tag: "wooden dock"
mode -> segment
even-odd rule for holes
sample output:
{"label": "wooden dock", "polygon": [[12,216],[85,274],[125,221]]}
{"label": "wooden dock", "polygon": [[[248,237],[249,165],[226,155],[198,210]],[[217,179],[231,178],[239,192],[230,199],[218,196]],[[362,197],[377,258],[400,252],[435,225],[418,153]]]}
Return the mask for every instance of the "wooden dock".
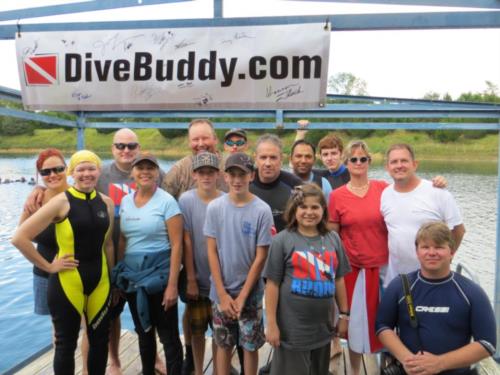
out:
{"label": "wooden dock", "polygon": [[[120,356],[122,367],[122,371],[124,375],[136,375],[141,374],[141,366],[137,340],[137,336],[135,332],[123,330],[120,343]],[[52,348],[33,359],[20,368],[10,374],[27,375],[49,375],[53,374],[52,363],[54,352]],[[349,375],[348,366],[346,369],[346,361],[348,364],[348,350],[346,346],[342,344],[342,353],[332,358],[330,365],[330,371],[335,375]],[[375,355],[365,355],[361,370],[361,374],[366,375],[378,375],[379,371]],[[204,374],[212,375],[212,355],[211,340],[207,338],[204,368]],[[259,350],[259,368],[269,362],[271,358],[271,348],[267,343]],[[75,373],[79,375],[82,373],[82,360],[80,351],[78,347],[76,354]],[[239,361],[235,352],[232,359],[232,365],[239,370]],[[162,345],[158,345],[160,355],[164,358]]]}

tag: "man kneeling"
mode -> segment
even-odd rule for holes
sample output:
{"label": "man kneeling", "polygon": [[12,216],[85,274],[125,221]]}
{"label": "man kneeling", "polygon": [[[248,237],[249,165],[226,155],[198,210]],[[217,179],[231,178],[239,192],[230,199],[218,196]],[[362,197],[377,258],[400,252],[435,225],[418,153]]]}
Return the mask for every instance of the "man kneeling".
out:
{"label": "man kneeling", "polygon": [[[377,315],[376,326],[377,334],[381,342],[399,361],[407,374],[413,375],[444,374],[473,374],[470,366],[495,352],[496,340],[496,330],[494,314],[487,296],[480,286],[468,279],[452,271],[450,267],[455,251],[452,235],[447,225],[441,222],[425,223],[419,230],[415,240],[417,256],[421,269],[408,274],[409,283],[416,318],[411,320],[406,300],[401,275],[393,280],[384,293]],[[398,327],[399,335],[393,330]]]}

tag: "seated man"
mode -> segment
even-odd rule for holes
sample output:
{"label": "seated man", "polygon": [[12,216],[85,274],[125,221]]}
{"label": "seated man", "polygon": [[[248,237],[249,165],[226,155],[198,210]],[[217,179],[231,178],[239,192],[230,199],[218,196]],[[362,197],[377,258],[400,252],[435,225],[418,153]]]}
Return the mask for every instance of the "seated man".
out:
{"label": "seated man", "polygon": [[[404,295],[401,276],[396,277],[387,288],[380,304],[377,316],[376,325],[377,334],[380,340],[403,366],[406,373],[411,375],[448,374],[452,375],[473,374],[469,366],[495,353],[496,333],[494,313],[487,296],[480,286],[468,279],[451,271],[450,267],[455,251],[452,234],[447,225],[442,222],[431,222],[421,226],[416,236],[416,253],[421,269],[408,274],[409,282],[417,324],[411,325],[407,304]],[[399,331],[399,335],[393,330],[396,326]]]}

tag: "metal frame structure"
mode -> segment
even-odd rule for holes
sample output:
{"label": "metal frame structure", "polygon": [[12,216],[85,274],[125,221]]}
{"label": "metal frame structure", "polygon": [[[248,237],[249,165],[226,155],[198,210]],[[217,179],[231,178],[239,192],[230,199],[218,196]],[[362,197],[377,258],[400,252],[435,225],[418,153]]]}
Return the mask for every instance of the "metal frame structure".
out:
{"label": "metal frame structure", "polygon": [[[176,118],[222,117],[241,118],[238,123],[226,122],[218,124],[218,128],[242,127],[250,129],[262,129],[278,127],[293,128],[297,118],[322,119],[311,124],[311,129],[410,129],[414,130],[435,129],[495,130],[500,132],[500,105],[420,100],[395,98],[345,96],[333,95],[329,99],[349,100],[350,104],[330,104],[323,108],[315,110],[295,110],[261,111],[257,110],[126,112],[78,112],[75,121],[66,120],[43,114],[0,107],[0,115],[78,128],[77,148],[84,148],[84,128],[120,128],[124,123],[112,119],[134,119],[126,124],[128,128],[185,128],[186,124],[171,121]],[[481,28],[500,28],[500,0],[313,0],[315,1],[364,4],[435,6],[436,12],[359,14],[225,18],[223,14],[223,0],[213,0],[213,17],[200,19],[94,22],[23,24],[20,19],[129,7],[182,2],[187,0],[93,0],[62,5],[40,7],[0,12],[0,21],[13,21],[0,26],[0,40],[12,40],[17,32],[123,29],[268,25],[321,22],[330,21],[332,31],[407,30]],[[500,180],[497,192],[497,220],[494,306],[497,324],[497,338],[500,336]],[[0,86],[0,99],[21,102],[21,96],[18,91]],[[152,117],[166,120],[153,123],[140,120]],[[406,122],[402,119],[419,119],[420,122]],[[461,122],[445,122],[446,119],[461,119]],[[352,122],[353,118],[366,120],[368,122]],[[377,120],[390,119],[395,122],[377,122]],[[449,11],[449,7],[467,9]],[[482,123],[476,119],[489,120]],[[500,177],[500,154],[498,173]],[[257,123],[247,119],[258,119]]]}

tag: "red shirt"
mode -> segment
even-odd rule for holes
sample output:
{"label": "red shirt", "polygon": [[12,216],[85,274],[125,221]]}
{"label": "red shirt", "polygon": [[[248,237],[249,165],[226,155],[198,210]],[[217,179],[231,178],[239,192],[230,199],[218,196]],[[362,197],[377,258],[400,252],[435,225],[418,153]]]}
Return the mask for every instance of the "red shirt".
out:
{"label": "red shirt", "polygon": [[364,197],[359,197],[355,195],[347,189],[347,184],[331,192],[329,199],[329,221],[340,225],[340,236],[342,240],[351,264],[356,267],[361,268],[369,268],[382,266],[388,264],[388,237],[386,225],[380,211],[380,204],[382,192],[389,185],[384,181],[374,180],[370,180],[368,191]]}

